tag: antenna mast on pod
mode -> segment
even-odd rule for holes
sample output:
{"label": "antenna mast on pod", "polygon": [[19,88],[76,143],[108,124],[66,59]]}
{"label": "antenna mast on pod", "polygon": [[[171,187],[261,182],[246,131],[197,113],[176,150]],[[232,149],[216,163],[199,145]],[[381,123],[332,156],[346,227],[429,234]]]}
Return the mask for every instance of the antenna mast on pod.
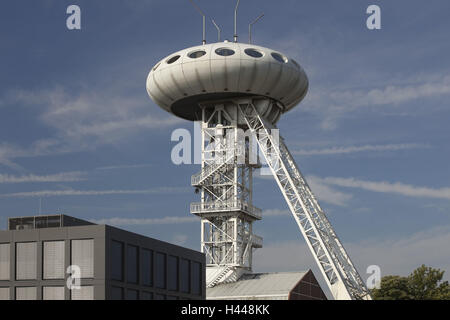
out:
{"label": "antenna mast on pod", "polygon": [[236,44],[238,39],[237,30],[237,17],[238,9],[240,2],[240,0],[238,0],[235,8],[234,25],[234,41]]}
{"label": "antenna mast on pod", "polygon": [[256,18],[253,22],[249,24],[249,44],[253,43],[252,42],[252,26],[258,22],[264,15],[264,13],[262,14]]}
{"label": "antenna mast on pod", "polygon": [[219,26],[217,24],[214,19],[211,19],[211,21],[216,28],[218,32],[218,42],[222,41],[221,40],[221,30]]}
{"label": "antenna mast on pod", "polygon": [[196,10],[202,15],[203,19],[203,29],[202,40],[202,44],[205,45],[206,43],[206,16],[203,12],[193,1],[194,0],[189,0]]}

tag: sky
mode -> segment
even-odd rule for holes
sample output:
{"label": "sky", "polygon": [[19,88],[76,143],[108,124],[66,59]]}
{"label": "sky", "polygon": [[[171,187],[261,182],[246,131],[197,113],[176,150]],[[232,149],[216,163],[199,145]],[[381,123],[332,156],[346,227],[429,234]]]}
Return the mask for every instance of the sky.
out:
{"label": "sky", "polygon": [[[450,110],[448,100],[450,96],[450,26],[448,1],[283,0],[279,1],[241,0],[238,28],[240,41],[247,41],[248,23],[262,13],[266,16],[254,26],[253,43],[280,51],[299,62],[309,76],[310,88],[304,101],[277,123],[281,133],[353,261],[365,280],[368,265],[379,265],[383,274],[407,275],[422,264],[446,270],[446,279],[450,279]],[[147,95],[144,84],[149,71],[158,61],[172,53],[201,43],[201,17],[187,0],[38,0],[2,0],[0,7],[0,228],[6,229],[8,217],[36,215],[41,214],[65,213],[76,217],[107,224],[194,249],[200,250],[200,223],[189,211],[189,204],[200,200],[190,185],[190,176],[200,170],[198,165],[174,165],[171,161],[171,133],[180,127],[193,131],[194,124],[175,117],[159,108]],[[254,204],[263,209],[264,220],[254,223],[254,232],[264,238],[264,248],[255,251],[254,271],[298,271],[312,268],[318,278],[320,274],[274,179],[254,178]],[[198,0],[198,5],[221,26],[224,38],[232,40],[234,1]],[[381,7],[381,30],[368,30],[366,8],[373,3]],[[66,8],[74,3],[81,8],[81,30],[68,30]],[[215,28],[207,24],[207,42],[216,42]]]}

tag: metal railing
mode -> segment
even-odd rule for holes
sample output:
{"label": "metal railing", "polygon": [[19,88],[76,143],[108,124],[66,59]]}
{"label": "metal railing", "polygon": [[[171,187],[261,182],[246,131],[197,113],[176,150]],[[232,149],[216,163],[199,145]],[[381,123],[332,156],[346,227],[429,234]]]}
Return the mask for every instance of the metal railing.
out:
{"label": "metal railing", "polygon": [[213,164],[206,167],[201,171],[191,177],[191,184],[192,186],[196,186],[200,185],[201,182],[210,176],[216,171],[225,165],[230,165],[234,164],[233,160],[235,156],[233,153],[232,155],[225,159],[226,160],[219,159]]}
{"label": "metal railing", "polygon": [[260,236],[258,236],[254,234],[252,236],[252,243],[254,248],[262,248],[263,244],[263,238]]}
{"label": "metal railing", "polygon": [[262,210],[258,208],[248,204],[241,201],[228,201],[224,202],[218,201],[211,202],[206,202],[192,203],[190,207],[191,214],[199,214],[213,212],[241,211],[242,211],[250,215],[259,220],[262,219]]}

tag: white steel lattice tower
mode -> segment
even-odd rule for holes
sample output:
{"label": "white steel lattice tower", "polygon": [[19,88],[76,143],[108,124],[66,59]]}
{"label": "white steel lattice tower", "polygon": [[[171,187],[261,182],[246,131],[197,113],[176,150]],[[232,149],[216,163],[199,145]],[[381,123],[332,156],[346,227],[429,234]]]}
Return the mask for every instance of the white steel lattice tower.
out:
{"label": "white steel lattice tower", "polygon": [[207,271],[207,282],[210,287],[220,282],[237,280],[242,273],[252,271],[252,258],[253,248],[262,248],[262,238],[253,234],[252,222],[261,219],[261,210],[252,205],[252,180],[254,168],[258,166],[257,162],[253,164],[249,161],[250,150],[250,143],[242,145],[243,151],[238,145],[238,141],[242,132],[238,125],[238,108],[232,105],[217,103],[201,104],[202,160],[202,170],[191,178],[192,185],[201,191],[201,202],[191,204],[191,213],[200,216],[202,229],[201,233],[202,251],[206,254],[208,266]]}
{"label": "white steel lattice tower", "polygon": [[252,257],[253,249],[262,247],[262,238],[253,233],[253,222],[262,219],[261,210],[253,206],[252,191],[253,171],[259,166],[258,159],[253,156],[257,145],[281,191],[300,230],[328,286],[336,299],[371,299],[369,292],[300,171],[281,137],[276,139],[276,124],[281,116],[302,101],[308,90],[308,79],[303,69],[296,61],[277,51],[259,46],[226,41],[189,48],[169,55],[154,66],[147,79],[147,91],[154,102],[167,111],[179,117],[200,123],[202,136],[202,170],[191,178],[191,183],[201,195],[201,202],[191,204],[191,213],[201,217],[202,231],[201,235],[202,251],[207,255],[207,285],[211,287],[223,282],[237,281],[242,274],[252,271]]}

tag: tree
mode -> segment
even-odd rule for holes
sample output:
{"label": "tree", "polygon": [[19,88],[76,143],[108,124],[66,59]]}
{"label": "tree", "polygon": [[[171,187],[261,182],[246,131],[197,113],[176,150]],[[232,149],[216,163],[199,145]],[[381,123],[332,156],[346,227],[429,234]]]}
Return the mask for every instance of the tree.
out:
{"label": "tree", "polygon": [[379,289],[373,289],[372,295],[375,300],[410,300],[411,298],[408,291],[408,281],[407,277],[395,276],[390,275],[382,278],[381,283]]}
{"label": "tree", "polygon": [[445,271],[443,271],[422,265],[422,266],[413,271],[413,273],[408,277],[408,281],[409,291],[413,298],[417,300],[433,300],[450,299],[450,289],[448,281],[442,281]]}
{"label": "tree", "polygon": [[422,266],[413,271],[408,277],[396,276],[386,276],[382,278],[380,288],[372,290],[372,295],[375,300],[450,300],[450,286],[448,281],[442,281],[445,271],[443,271],[422,265]]}

